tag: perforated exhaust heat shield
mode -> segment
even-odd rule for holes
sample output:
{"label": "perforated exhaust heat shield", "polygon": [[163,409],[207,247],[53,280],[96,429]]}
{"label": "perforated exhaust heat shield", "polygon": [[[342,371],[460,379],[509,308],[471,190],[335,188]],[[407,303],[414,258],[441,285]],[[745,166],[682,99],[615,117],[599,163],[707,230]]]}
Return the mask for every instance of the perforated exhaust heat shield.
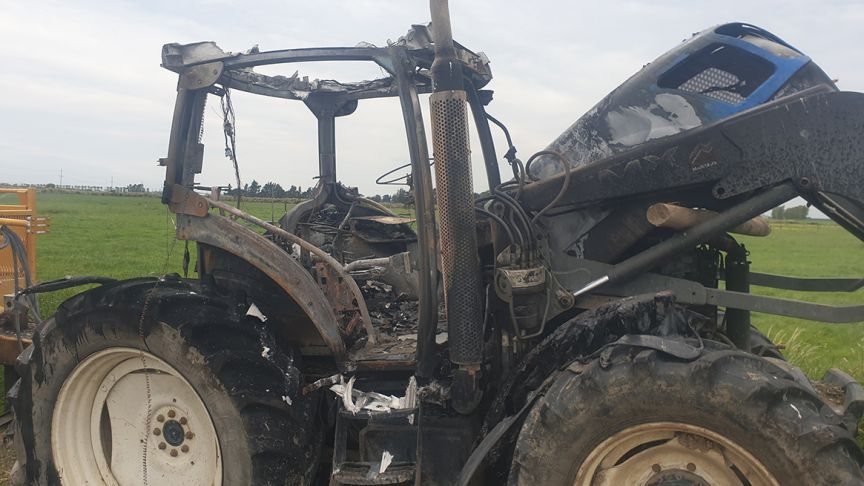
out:
{"label": "perforated exhaust heat shield", "polygon": [[482,320],[479,290],[480,285],[473,189],[468,132],[465,90],[435,92],[430,97],[437,198],[440,221],[440,245],[445,301],[447,313],[450,362],[461,365],[480,365],[482,356]]}

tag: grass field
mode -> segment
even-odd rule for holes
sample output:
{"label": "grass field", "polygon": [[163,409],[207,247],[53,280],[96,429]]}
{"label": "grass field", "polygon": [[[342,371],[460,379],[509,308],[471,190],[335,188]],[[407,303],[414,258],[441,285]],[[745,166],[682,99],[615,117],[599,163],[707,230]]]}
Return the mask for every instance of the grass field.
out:
{"label": "grass field", "polygon": [[[171,216],[156,197],[130,197],[50,193],[40,193],[38,197],[39,213],[52,217],[52,232],[40,239],[38,253],[39,279],[43,281],[70,275],[103,275],[119,278],[180,272],[184,242],[174,242]],[[775,223],[773,233],[767,238],[740,237],[751,253],[752,270],[789,275],[864,277],[864,244],[831,222],[814,222],[809,224]],[[828,367],[838,367],[850,373],[860,381],[864,381],[864,324],[825,324],[774,316],[755,314],[752,320],[760,329],[785,348],[787,356],[813,378],[820,378]],[[859,304],[864,302],[864,291],[853,293],[804,293],[754,287],[753,292],[782,297],[804,299],[833,304]],[[244,201],[244,209],[264,219],[278,218],[290,204]],[[50,312],[63,300],[82,289],[71,289],[42,297],[43,312]]]}
{"label": "grass field", "polygon": [[[827,277],[864,277],[864,244],[833,222],[826,221],[806,224],[798,223],[774,223],[772,234],[767,238],[739,237],[750,251],[751,269],[755,271],[798,276]],[[784,354],[813,378],[820,378],[829,367],[837,367],[852,374],[857,380],[864,382],[864,323],[848,324],[827,324],[762,314],[753,314],[753,323],[775,341],[785,346]],[[826,293],[800,292],[753,287],[751,292],[773,296],[798,299],[837,305],[864,304],[864,289],[851,293]]]}

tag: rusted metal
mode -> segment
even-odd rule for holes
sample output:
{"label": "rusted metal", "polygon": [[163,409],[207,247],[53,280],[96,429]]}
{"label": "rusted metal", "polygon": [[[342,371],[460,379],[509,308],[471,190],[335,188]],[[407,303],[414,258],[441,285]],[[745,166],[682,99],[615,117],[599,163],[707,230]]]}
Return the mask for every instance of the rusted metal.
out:
{"label": "rusted metal", "polygon": [[209,209],[208,203],[206,198],[196,193],[191,189],[176,183],[172,188],[171,193],[171,200],[169,205],[169,209],[176,214],[185,214],[193,216],[202,217],[207,216]]}
{"label": "rusted metal", "polygon": [[344,316],[340,323],[342,333],[346,336],[354,336],[360,328],[363,328],[363,320],[357,302],[349,286],[345,283],[344,278],[327,263],[323,261],[316,261],[314,265],[314,273],[320,287],[332,305],[335,312]]}
{"label": "rusted metal", "polygon": [[438,244],[435,217],[434,194],[425,129],[417,89],[409,77],[409,69],[413,67],[404,52],[391,46],[390,53],[403,69],[395,69],[395,77],[399,90],[399,96],[409,147],[413,147],[410,154],[419,243],[418,248],[418,269],[419,275],[418,288],[419,298],[418,321],[417,362],[416,374],[422,378],[428,378],[432,376],[436,362],[435,336],[437,328],[438,306],[438,297],[436,288],[438,279]]}
{"label": "rusted metal", "polygon": [[178,87],[182,89],[199,89],[211,86],[218,80],[222,73],[224,65],[219,61],[210,63],[197,65],[187,69],[180,75]]}
{"label": "rusted metal", "polygon": [[341,277],[342,281],[350,290],[353,295],[362,320],[363,327],[367,330],[368,343],[374,344],[377,340],[376,335],[367,307],[360,290],[353,278],[345,271],[342,265],[326,252],[305,240],[274,225],[266,222],[225,203],[211,200],[207,200],[211,207],[217,208],[241,219],[259,226],[274,235],[287,241],[298,245],[324,262]]}
{"label": "rusted metal", "polygon": [[346,357],[346,348],[341,334],[337,325],[338,319],[331,305],[310,273],[299,263],[275,244],[262,236],[227,218],[212,214],[205,218],[192,217],[187,215],[178,215],[177,226],[177,238],[184,240],[193,240],[225,250],[249,262],[249,264],[261,270],[289,295],[309,317],[325,344],[338,362],[344,362]]}

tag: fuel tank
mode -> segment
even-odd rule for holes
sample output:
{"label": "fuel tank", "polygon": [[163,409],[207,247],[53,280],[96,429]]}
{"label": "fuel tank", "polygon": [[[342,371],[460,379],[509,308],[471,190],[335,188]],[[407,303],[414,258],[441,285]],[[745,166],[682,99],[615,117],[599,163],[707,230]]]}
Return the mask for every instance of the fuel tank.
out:
{"label": "fuel tank", "polygon": [[[837,89],[831,80],[810,58],[779,38],[760,28],[744,23],[730,23],[704,30],[647,65],[604,98],[547,147],[564,155],[573,167],[589,164],[631,149],[645,142],[673,135],[714,122],[778,98],[821,84]],[[529,175],[535,179],[544,179],[562,171],[562,165],[553,156],[538,159],[530,168]]]}

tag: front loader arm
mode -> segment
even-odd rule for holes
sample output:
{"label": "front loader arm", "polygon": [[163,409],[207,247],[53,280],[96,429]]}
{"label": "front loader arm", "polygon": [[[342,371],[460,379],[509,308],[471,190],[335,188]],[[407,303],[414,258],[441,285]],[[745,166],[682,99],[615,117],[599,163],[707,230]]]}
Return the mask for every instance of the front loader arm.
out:
{"label": "front loader arm", "polygon": [[[634,149],[587,166],[581,166],[571,172],[569,187],[556,206],[583,207],[629,197],[701,187],[706,196],[703,204],[710,209],[722,210],[731,206],[740,196],[785,182],[792,182],[799,194],[858,237],[864,240],[864,137],[864,93],[829,91],[828,87],[816,87],[741,113],[717,123],[646,143]],[[528,207],[538,210],[550,202],[566,181],[562,174],[530,185],[525,189],[524,200]]]}

